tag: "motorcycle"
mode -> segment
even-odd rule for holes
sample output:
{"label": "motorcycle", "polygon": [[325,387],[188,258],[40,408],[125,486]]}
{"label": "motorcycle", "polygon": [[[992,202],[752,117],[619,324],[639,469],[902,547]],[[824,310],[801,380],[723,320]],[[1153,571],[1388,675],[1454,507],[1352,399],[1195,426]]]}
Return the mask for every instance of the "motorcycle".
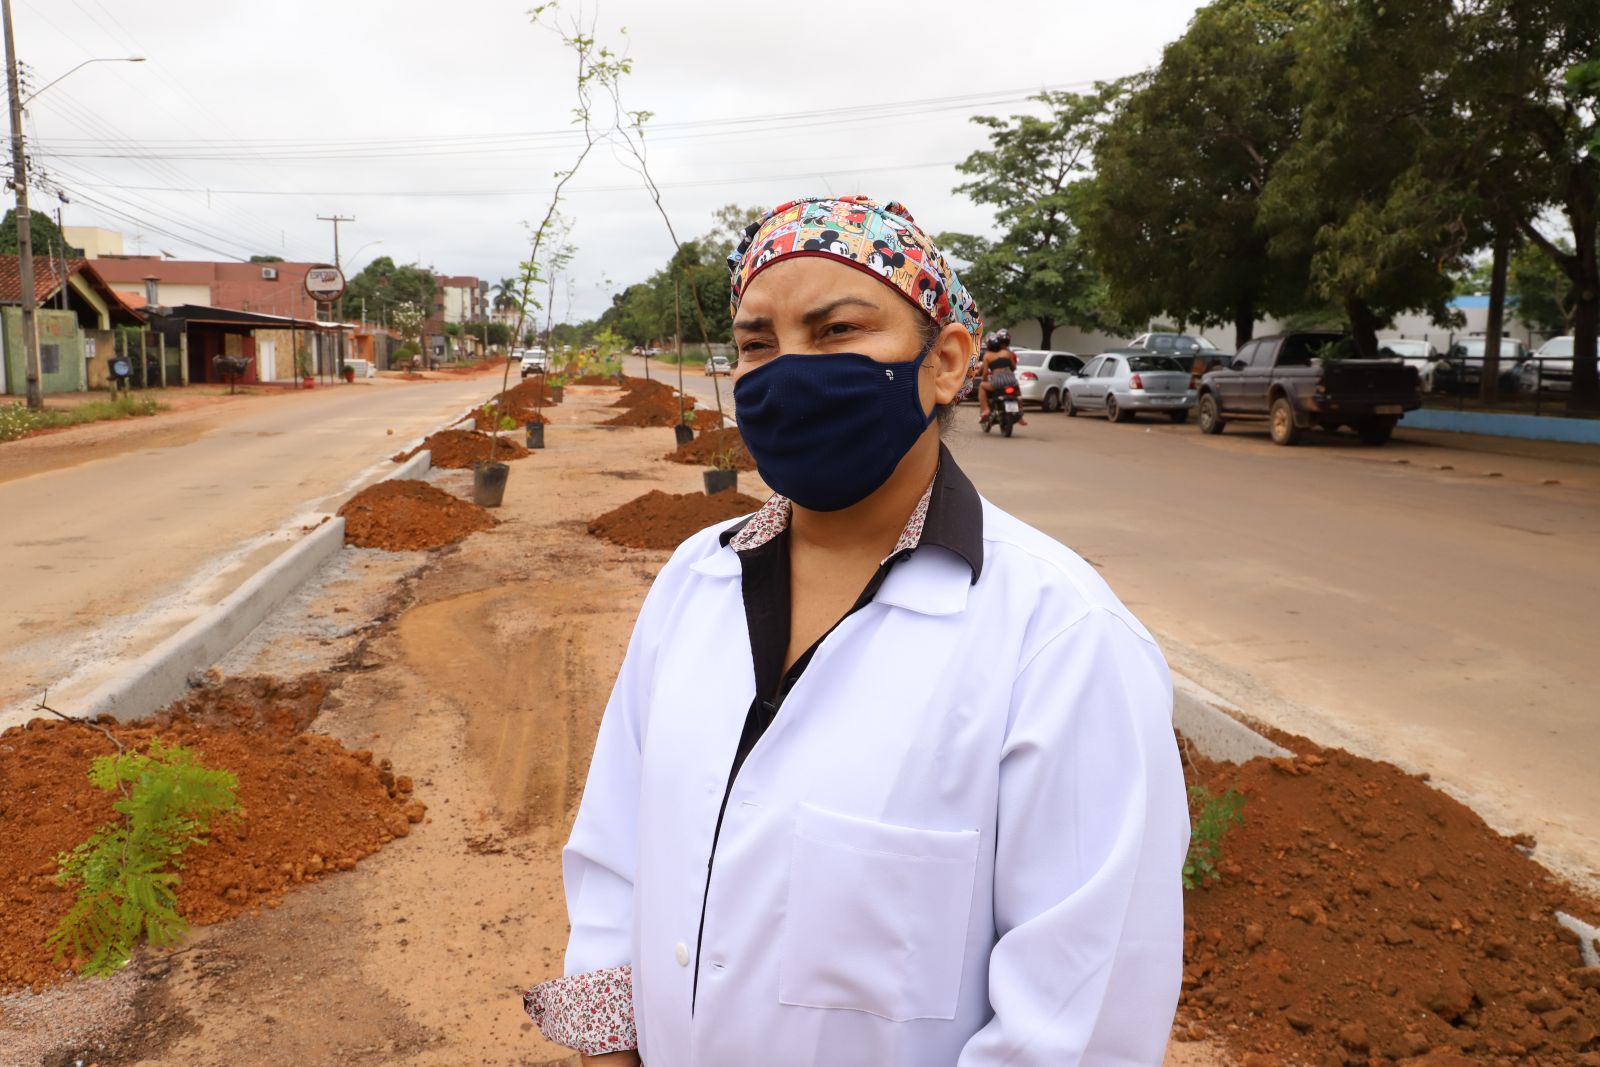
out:
{"label": "motorcycle", "polygon": [[989,414],[980,416],[980,427],[986,434],[997,425],[1000,429],[1003,436],[1009,438],[1015,425],[1021,420],[1021,401],[1018,385],[1005,385],[991,397]]}

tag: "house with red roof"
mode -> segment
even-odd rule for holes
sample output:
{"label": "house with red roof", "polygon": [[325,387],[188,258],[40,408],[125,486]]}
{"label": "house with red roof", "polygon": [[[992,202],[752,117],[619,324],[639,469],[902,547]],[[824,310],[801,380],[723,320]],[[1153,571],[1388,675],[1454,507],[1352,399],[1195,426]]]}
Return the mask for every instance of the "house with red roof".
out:
{"label": "house with red roof", "polygon": [[[107,365],[115,348],[117,327],[141,327],[145,318],[119,294],[88,259],[55,260],[49,257],[34,257],[35,323],[39,341],[41,387],[44,392],[70,392],[102,387],[108,382]],[[0,394],[23,395],[26,391],[25,349],[21,326],[22,289],[18,256],[0,255],[0,341],[4,347],[0,360]]]}

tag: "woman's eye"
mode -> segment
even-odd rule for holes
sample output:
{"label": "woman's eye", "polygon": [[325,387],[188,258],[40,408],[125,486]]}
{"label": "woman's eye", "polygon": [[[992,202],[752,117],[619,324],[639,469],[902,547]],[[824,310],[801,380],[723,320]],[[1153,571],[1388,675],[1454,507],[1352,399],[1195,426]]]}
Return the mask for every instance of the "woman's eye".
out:
{"label": "woman's eye", "polygon": [[831,336],[839,336],[854,330],[855,325],[847,323],[833,323],[826,327],[824,332]]}
{"label": "woman's eye", "polygon": [[767,346],[762,342],[751,341],[744,344],[738,350],[741,355],[747,355],[756,353]]}

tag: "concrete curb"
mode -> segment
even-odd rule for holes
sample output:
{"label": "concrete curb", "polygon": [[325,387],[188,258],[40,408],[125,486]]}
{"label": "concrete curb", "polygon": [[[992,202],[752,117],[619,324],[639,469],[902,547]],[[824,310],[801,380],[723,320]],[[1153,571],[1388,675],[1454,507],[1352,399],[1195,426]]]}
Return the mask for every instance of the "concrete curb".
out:
{"label": "concrete curb", "polygon": [[1174,675],[1173,725],[1207,758],[1232,763],[1241,763],[1256,757],[1279,758],[1292,757],[1293,753],[1254,731],[1228,712],[1238,710],[1218,695],[1182,676]]}
{"label": "concrete curb", "polygon": [[1503,413],[1462,411],[1423,408],[1405,414],[1398,425],[1403,428],[1445,431],[1524,439],[1584,444],[1600,444],[1600,420],[1578,419]]}

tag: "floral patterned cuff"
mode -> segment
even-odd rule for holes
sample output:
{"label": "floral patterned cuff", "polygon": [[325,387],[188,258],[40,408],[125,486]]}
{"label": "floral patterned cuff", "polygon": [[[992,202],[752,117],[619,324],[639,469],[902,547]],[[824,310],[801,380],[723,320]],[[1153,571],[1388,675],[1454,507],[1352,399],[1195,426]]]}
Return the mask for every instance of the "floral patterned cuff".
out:
{"label": "floral patterned cuff", "polygon": [[523,995],[524,1008],[545,1037],[555,1043],[592,1056],[638,1048],[633,1006],[631,965],[624,965],[552,979],[528,990]]}

